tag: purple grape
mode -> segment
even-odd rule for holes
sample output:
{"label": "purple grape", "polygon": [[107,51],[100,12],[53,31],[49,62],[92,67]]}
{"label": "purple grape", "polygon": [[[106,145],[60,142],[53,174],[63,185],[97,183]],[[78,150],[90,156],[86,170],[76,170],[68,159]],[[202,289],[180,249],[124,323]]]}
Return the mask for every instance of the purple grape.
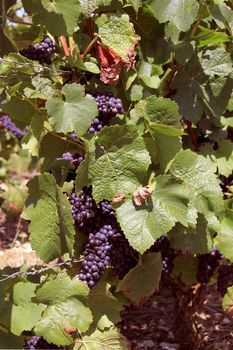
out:
{"label": "purple grape", "polygon": [[163,267],[163,273],[168,274],[170,274],[172,271],[174,267],[174,261],[177,255],[177,254],[173,248],[171,246],[170,248],[170,243],[167,237],[167,235],[162,235],[161,237],[157,239],[153,246],[149,249],[149,251],[156,252],[161,252]]}
{"label": "purple grape", "polygon": [[92,197],[91,190],[90,186],[89,188],[84,187],[78,196],[75,192],[71,193],[69,200],[72,207],[72,216],[78,228],[79,228],[83,227],[86,222],[90,220],[94,216],[95,212],[95,203]]}
{"label": "purple grape", "polygon": [[54,42],[48,37],[46,37],[39,43],[38,43],[31,45],[27,48],[20,51],[20,54],[31,60],[35,60],[39,61],[40,64],[51,64],[51,54],[55,52],[56,48],[56,46]]}
{"label": "purple grape", "polygon": [[117,114],[118,113],[124,113],[123,105],[121,99],[117,98],[114,97],[112,93],[108,92],[109,93],[100,93],[94,94],[92,95],[96,102],[99,114],[99,115],[95,117],[91,125],[88,130],[88,133],[91,133],[95,134],[99,132],[104,126],[109,125],[111,118]]}
{"label": "purple grape", "polygon": [[31,350],[42,349],[60,349],[59,347],[54,344],[49,344],[43,337],[39,336],[37,336],[33,335],[28,341],[27,339],[27,349]]}
{"label": "purple grape", "polygon": [[22,130],[16,127],[17,126],[13,123],[8,115],[3,115],[0,119],[0,121],[3,127],[10,132],[19,139],[21,139],[26,133],[26,131],[24,130]]}

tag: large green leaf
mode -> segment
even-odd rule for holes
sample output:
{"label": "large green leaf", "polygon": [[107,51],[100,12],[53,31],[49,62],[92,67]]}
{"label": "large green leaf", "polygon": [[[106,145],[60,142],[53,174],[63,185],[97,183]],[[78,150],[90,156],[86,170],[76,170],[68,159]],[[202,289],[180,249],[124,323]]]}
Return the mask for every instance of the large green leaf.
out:
{"label": "large green leaf", "polygon": [[33,13],[33,21],[37,24],[42,24],[47,27],[49,32],[54,35],[72,35],[77,24],[77,20],[81,12],[81,9],[78,0],[66,0],[65,2],[62,0],[56,0],[52,1],[48,0],[32,0],[23,0],[24,7],[28,13]]}
{"label": "large green leaf", "polygon": [[159,237],[172,229],[176,222],[179,222],[187,226],[188,214],[188,200],[189,193],[186,186],[180,181],[169,175],[163,175],[156,178],[156,187],[147,203],[139,207],[135,206],[130,198],[124,201],[122,205],[117,210],[117,217],[122,229],[130,244],[133,247],[141,253],[144,253],[155,241]]}
{"label": "large green leaf", "polygon": [[79,137],[85,134],[94,118],[98,113],[96,104],[93,98],[89,95],[85,95],[85,90],[83,86],[74,83],[69,85],[65,85],[62,90],[64,96],[64,100],[62,97],[54,98],[49,98],[47,101],[46,106],[50,119],[49,119],[54,128],[56,132],[69,132],[76,131]]}
{"label": "large green leaf", "polygon": [[91,291],[89,297],[89,305],[93,314],[95,324],[98,324],[98,329],[104,329],[106,324],[107,326],[117,324],[120,320],[120,312],[123,308],[123,303],[114,296],[110,290],[111,285],[105,281],[101,279],[97,284]]}
{"label": "large green leaf", "polygon": [[87,296],[89,293],[89,289],[86,283],[82,282],[77,278],[71,279],[65,272],[57,275],[55,279],[50,280],[43,284],[37,289],[36,294],[36,301],[46,304],[56,304],[62,302],[67,299],[73,296]]}
{"label": "large green leaf", "polygon": [[71,214],[71,210],[67,196],[63,194],[61,189],[56,184],[54,177],[50,174],[44,173],[33,178],[28,184],[29,194],[23,214],[26,219],[31,221],[29,226],[30,238],[33,250],[34,249],[43,261],[48,262],[62,255],[66,252],[70,252],[73,246],[75,233]]}
{"label": "large green leaf", "polygon": [[[23,282],[19,282],[14,286],[13,293],[13,300],[14,304],[12,305],[11,316],[11,332],[16,335],[20,335],[24,331],[30,331],[40,319],[42,314],[46,307],[46,305],[40,303],[38,304],[32,302],[31,300],[35,295],[35,289],[37,285],[29,282],[25,283]],[[21,320],[19,323],[19,319]]]}
{"label": "large green leaf", "polygon": [[136,44],[140,38],[134,31],[132,23],[131,24],[129,20],[129,16],[125,14],[119,15],[109,15],[103,14],[95,21],[99,29],[99,36],[104,46],[111,48],[111,50],[115,52],[116,56],[117,56],[128,62],[129,60],[128,54]]}
{"label": "large green leaf", "polygon": [[117,328],[113,328],[103,332],[96,330],[92,333],[85,336],[80,339],[76,339],[75,343],[74,350],[128,350],[130,349],[130,345],[128,340],[123,336]]}
{"label": "large green leaf", "polygon": [[179,30],[183,31],[187,31],[190,27],[198,13],[199,6],[197,0],[166,0],[162,2],[159,0],[148,0],[148,6],[152,12],[156,19],[158,19],[160,23],[166,22],[167,21],[171,21]]}
{"label": "large green leaf", "polygon": [[81,332],[86,332],[92,322],[92,315],[90,309],[87,307],[80,301],[74,297],[67,299],[60,303],[48,306],[44,312],[40,321],[36,325],[34,330],[37,335],[43,336],[47,341],[47,342],[62,346],[71,344],[73,341],[72,337],[67,333],[65,329],[69,329],[76,328]]}
{"label": "large green leaf", "polygon": [[132,193],[136,188],[142,184],[147,175],[147,170],[150,163],[150,158],[143,139],[138,135],[136,127],[131,125],[116,126],[118,125],[102,129],[97,139],[96,145],[99,155],[95,162],[90,165],[90,174],[92,179],[93,191],[93,196],[97,202],[105,198],[111,201],[115,195],[124,194]]}
{"label": "large green leaf", "polygon": [[143,256],[135,268],[131,269],[124,277],[120,282],[118,286],[118,290],[123,291],[130,300],[132,302],[137,305],[141,304],[153,294],[159,285],[162,269],[162,261],[160,253],[151,253]]}
{"label": "large green leaf", "polygon": [[220,215],[223,210],[223,204],[222,193],[221,189],[219,185],[219,181],[215,173],[215,168],[213,164],[207,159],[200,155],[198,155],[190,150],[186,150],[178,152],[173,162],[172,162],[170,170],[172,174],[178,178],[183,180],[185,184],[189,187],[190,192],[192,195],[192,202],[199,211],[208,217],[210,215],[214,212],[216,215]]}

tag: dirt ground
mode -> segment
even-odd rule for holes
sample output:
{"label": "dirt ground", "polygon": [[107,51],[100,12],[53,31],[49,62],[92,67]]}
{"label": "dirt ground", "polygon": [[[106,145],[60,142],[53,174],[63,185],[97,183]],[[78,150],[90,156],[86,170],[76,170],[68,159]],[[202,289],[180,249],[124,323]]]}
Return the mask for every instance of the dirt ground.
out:
{"label": "dirt ground", "polygon": [[[177,306],[174,294],[174,290],[162,282],[159,295],[158,293],[151,297],[146,303],[139,307],[131,306],[126,308],[121,314],[122,321],[118,324],[121,331],[131,342],[133,350],[191,350],[183,345],[176,339],[175,332],[177,325]],[[208,287],[202,311],[197,314],[197,331],[202,334],[202,343],[194,350],[233,350],[233,320],[223,312],[221,305],[222,299],[218,293],[215,285]],[[0,208],[0,270],[8,265],[12,267],[20,267],[22,264],[33,265],[41,263],[33,251],[28,241],[27,226],[26,222],[20,222],[16,219],[9,221],[4,213]]]}

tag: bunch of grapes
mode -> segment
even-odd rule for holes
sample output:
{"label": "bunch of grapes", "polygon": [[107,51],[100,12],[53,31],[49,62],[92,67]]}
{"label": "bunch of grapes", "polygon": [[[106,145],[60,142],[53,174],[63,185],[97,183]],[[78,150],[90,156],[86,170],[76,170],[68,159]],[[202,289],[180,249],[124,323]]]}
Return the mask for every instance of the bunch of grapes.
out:
{"label": "bunch of grapes", "polygon": [[106,216],[107,214],[107,216],[111,215],[115,215],[115,212],[110,202],[109,201],[104,199],[105,200],[100,201],[97,205],[97,209],[101,215]]}
{"label": "bunch of grapes", "polygon": [[58,349],[60,348],[53,344],[49,344],[45,339],[40,336],[32,336],[27,342],[27,349],[31,350],[42,349]]}
{"label": "bunch of grapes", "polygon": [[167,274],[170,274],[172,271],[174,267],[174,261],[177,255],[177,254],[174,249],[170,246],[170,242],[167,237],[167,235],[162,235],[161,237],[157,239],[155,243],[150,249],[150,251],[155,252],[160,252],[162,257],[163,267],[163,272]]}
{"label": "bunch of grapes", "polygon": [[233,264],[229,265],[220,265],[218,269],[217,288],[217,289],[223,297],[224,296],[227,290],[227,288],[233,285]]}
{"label": "bunch of grapes", "polygon": [[61,155],[61,157],[57,158],[57,160],[61,160],[68,161],[76,167],[78,167],[80,164],[84,159],[84,157],[77,153],[73,155],[71,152],[66,152]]}
{"label": "bunch of grapes", "polygon": [[197,275],[197,280],[204,285],[207,284],[210,279],[213,275],[215,271],[219,264],[219,262],[222,258],[222,256],[220,252],[214,247],[210,253],[203,254],[199,256],[199,261]]}
{"label": "bunch of grapes", "polygon": [[88,130],[89,133],[93,133],[95,134],[99,132],[104,126],[109,125],[110,119],[118,113],[123,113],[124,111],[121,99],[114,97],[112,93],[108,92],[109,93],[102,93],[94,94],[93,97],[95,99],[97,106],[99,114],[99,115],[95,117],[91,125]]}
{"label": "bunch of grapes", "polygon": [[54,42],[48,37],[42,39],[40,43],[38,43],[31,45],[27,48],[20,51],[20,54],[24,56],[29,59],[39,61],[40,64],[51,64],[51,54],[55,52],[56,46]]}
{"label": "bunch of grapes", "polygon": [[69,199],[72,209],[72,216],[76,224],[79,228],[83,227],[87,222],[89,220],[94,217],[95,213],[95,203],[92,196],[91,192],[91,187],[87,188],[88,187],[84,187],[78,196],[75,192],[72,192]]}
{"label": "bunch of grapes", "polygon": [[91,228],[88,236],[88,240],[85,246],[83,251],[84,259],[81,263],[81,268],[79,276],[79,279],[87,282],[90,289],[96,284],[103,273],[105,268],[110,262],[110,253],[112,248],[112,244],[111,242],[112,238],[117,237],[121,234],[117,227],[110,224],[112,223],[107,224],[103,221],[104,222],[100,221],[99,227],[95,228]]}
{"label": "bunch of grapes", "polygon": [[8,115],[3,115],[0,119],[0,121],[3,127],[10,132],[19,139],[20,139],[25,135],[26,131],[24,130],[22,130],[16,127],[17,126],[13,123]]}

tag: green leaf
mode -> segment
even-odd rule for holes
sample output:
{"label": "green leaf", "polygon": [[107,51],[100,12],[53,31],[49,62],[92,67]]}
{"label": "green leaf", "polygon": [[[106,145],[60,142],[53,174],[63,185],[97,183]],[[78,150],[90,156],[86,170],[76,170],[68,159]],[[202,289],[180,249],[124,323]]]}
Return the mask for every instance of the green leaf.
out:
{"label": "green leaf", "polygon": [[120,207],[116,209],[117,213],[117,217],[123,231],[131,246],[142,254],[154,243],[156,239],[172,229],[176,222],[179,222],[187,226],[188,210],[188,194],[187,187],[170,175],[164,175],[156,178],[156,187],[147,203],[146,203],[140,207],[135,207],[131,198],[127,199]]}
{"label": "green leaf", "polygon": [[160,0],[149,0],[147,3],[149,8],[152,12],[155,18],[161,23],[163,23],[167,21],[171,21],[179,30],[183,31],[187,31],[190,27],[198,13],[199,6],[197,0],[179,0],[175,1],[171,0],[164,0],[162,4]]}
{"label": "green leaf", "polygon": [[162,261],[160,253],[150,253],[142,256],[141,261],[138,262],[137,266],[129,271],[120,282],[118,286],[118,290],[123,291],[130,300],[132,302],[137,305],[138,305],[146,301],[158,288],[160,280],[162,269]]}
{"label": "green leaf", "polygon": [[95,324],[98,324],[98,329],[104,329],[106,324],[109,328],[109,324],[113,325],[118,323],[120,320],[120,312],[123,308],[123,303],[118,300],[111,292],[110,289],[111,285],[104,280],[100,280],[97,284],[91,291],[89,297],[89,305],[91,310],[93,314]]}
{"label": "green leaf", "polygon": [[94,118],[98,113],[96,104],[93,98],[89,95],[85,95],[85,90],[83,86],[74,83],[69,85],[65,85],[62,90],[64,98],[49,98],[46,104],[46,108],[50,117],[49,120],[53,126],[56,132],[64,132],[64,133],[76,131],[79,137],[85,134]]}
{"label": "green leaf", "polygon": [[68,152],[78,153],[82,155],[83,153],[83,147],[81,147],[80,143],[74,143],[73,140],[66,139],[63,137],[56,134],[49,133],[45,135],[40,143],[39,147],[39,158],[43,158],[42,171],[48,171],[52,168],[58,166],[60,166],[60,162],[56,159],[60,157],[61,157],[62,154]]}
{"label": "green leaf", "polygon": [[220,223],[218,230],[217,229],[218,234],[215,239],[215,243],[218,248],[225,258],[229,259],[232,263],[233,261],[233,252],[232,245],[233,225],[233,210],[229,209],[226,210],[226,215]]}
{"label": "green leaf", "polygon": [[211,251],[213,245],[212,240],[210,233],[207,227],[207,222],[203,215],[199,215],[197,219],[196,227],[185,227],[179,224],[178,224],[168,233],[172,247],[185,253],[199,254],[203,254],[207,253]]}
{"label": "green leaf", "polygon": [[0,49],[0,57],[3,57],[5,55],[16,51],[16,49],[15,47],[9,38],[4,31],[2,27],[0,27],[0,40],[1,44]]}
{"label": "green leaf", "polygon": [[116,56],[120,57],[120,58],[128,63],[129,59],[128,54],[137,43],[140,38],[134,31],[132,23],[131,24],[129,20],[129,16],[125,14],[119,15],[110,15],[102,14],[96,21],[99,31],[99,36],[104,46],[111,48],[115,52]]}
{"label": "green leaf", "polygon": [[53,343],[60,346],[68,345],[72,343],[73,341],[72,337],[64,329],[77,328],[81,332],[86,332],[92,322],[92,315],[90,309],[85,306],[82,302],[73,297],[60,303],[53,305],[48,306],[44,312],[40,321],[36,325],[34,329],[36,334],[46,339],[48,343]]}
{"label": "green leaf", "polygon": [[71,279],[65,272],[57,275],[56,278],[46,282],[41,287],[37,289],[36,293],[36,297],[37,301],[46,304],[54,304],[62,302],[69,298],[73,296],[87,296],[89,293],[89,289],[86,283],[82,282],[77,278]]}
{"label": "green leaf", "polygon": [[80,6],[78,0],[66,0],[65,2],[62,0],[55,0],[51,2],[50,0],[41,0],[35,1],[27,0],[23,0],[24,7],[28,13],[33,12],[33,21],[37,24],[44,25],[52,35],[58,35],[56,36],[65,35],[72,35],[77,25],[77,20],[81,12]]}
{"label": "green leaf", "polygon": [[197,40],[197,46],[200,47],[208,45],[212,45],[212,46],[216,45],[229,41],[229,39],[228,35],[222,32],[218,32],[214,30],[200,26],[199,26],[195,35],[193,38],[196,40]]}
{"label": "green leaf", "polygon": [[92,16],[95,11],[96,10],[102,7],[107,7],[111,5],[112,1],[113,0],[81,0],[80,3],[82,10],[83,14],[87,17],[92,17]]}
{"label": "green leaf", "polygon": [[149,126],[152,123],[170,126],[181,130],[179,111],[177,103],[168,98],[158,98],[155,96],[151,96],[142,101],[141,101],[136,105],[135,109],[137,114],[144,117],[144,118],[148,123]]}
{"label": "green leaf", "polygon": [[219,140],[218,143],[218,148],[219,149],[215,150],[211,147],[207,145],[207,146],[202,147],[201,152],[202,154],[206,156],[206,158],[213,162],[216,167],[216,171],[218,170],[219,173],[227,177],[231,175],[233,166],[233,145],[231,141],[229,140]]}
{"label": "green leaf", "polygon": [[10,333],[5,333],[4,331],[0,330],[0,349],[22,349],[25,343],[24,337],[22,336],[23,337],[16,336]]}
{"label": "green leaf", "polygon": [[[40,319],[42,314],[46,307],[46,305],[33,303],[31,300],[35,295],[35,289],[37,285],[33,283],[27,282],[29,283],[19,282],[14,286],[13,293],[13,298],[14,304],[12,305],[11,316],[11,332],[14,334],[19,336],[23,331],[30,331]],[[19,319],[21,320],[19,323]]]}
{"label": "green leaf", "polygon": [[225,312],[229,312],[230,315],[232,312],[232,303],[233,297],[232,299],[233,293],[233,286],[227,288],[227,293],[225,294],[222,302],[222,306]]}
{"label": "green leaf", "polygon": [[222,48],[214,48],[206,50],[202,53],[199,54],[202,67],[206,75],[213,76],[215,75],[220,76],[225,76],[229,75],[232,71],[232,63],[230,53],[226,52],[226,50]]}
{"label": "green leaf", "polygon": [[150,163],[150,158],[143,139],[138,135],[136,126],[130,125],[126,125],[120,126],[117,125],[102,129],[96,141],[96,146],[100,153],[100,155],[93,164],[90,165],[90,175],[92,179],[93,191],[93,195],[97,203],[104,198],[112,201],[115,195],[132,193],[139,185],[143,183],[144,179],[147,175],[147,170]]}
{"label": "green leaf", "polygon": [[45,173],[45,174],[34,177],[28,184],[29,194],[23,214],[26,219],[31,221],[29,226],[30,238],[32,247],[37,253],[43,261],[48,262],[62,255],[67,252],[71,252],[73,245],[75,232],[71,212],[71,208],[67,197],[56,184],[54,177],[50,174]]}
{"label": "green leaf", "polygon": [[113,328],[108,330],[104,332],[100,332],[99,330],[96,330],[92,333],[83,337],[80,339],[76,339],[75,343],[74,350],[105,350],[103,349],[110,350],[126,350],[130,349],[130,345],[128,340],[123,336],[117,328]]}
{"label": "green leaf", "polygon": [[213,212],[217,215],[223,211],[223,205],[222,192],[219,183],[215,174],[215,168],[213,164],[202,156],[195,153],[190,150],[185,150],[177,153],[177,154],[171,165],[170,171],[173,175],[182,180],[188,187],[191,192],[192,196],[192,201],[196,208],[207,217]]}
{"label": "green leaf", "polygon": [[196,278],[198,266],[198,261],[197,257],[195,257],[187,255],[188,256],[179,256],[175,259],[175,263],[174,268],[172,272],[172,275],[179,279],[181,282],[188,286],[190,286],[197,283],[195,282],[197,282]]}
{"label": "green leaf", "polygon": [[142,5],[142,0],[128,0],[128,1],[132,6],[136,13],[137,15],[139,10],[139,9]]}
{"label": "green leaf", "polygon": [[9,114],[12,119],[16,124],[19,127],[23,129],[26,126],[30,123],[33,115],[34,115],[35,111],[35,110],[32,106],[27,100],[23,100],[17,97],[12,97],[9,102],[8,102],[4,105],[2,105],[2,109],[5,113]]}

